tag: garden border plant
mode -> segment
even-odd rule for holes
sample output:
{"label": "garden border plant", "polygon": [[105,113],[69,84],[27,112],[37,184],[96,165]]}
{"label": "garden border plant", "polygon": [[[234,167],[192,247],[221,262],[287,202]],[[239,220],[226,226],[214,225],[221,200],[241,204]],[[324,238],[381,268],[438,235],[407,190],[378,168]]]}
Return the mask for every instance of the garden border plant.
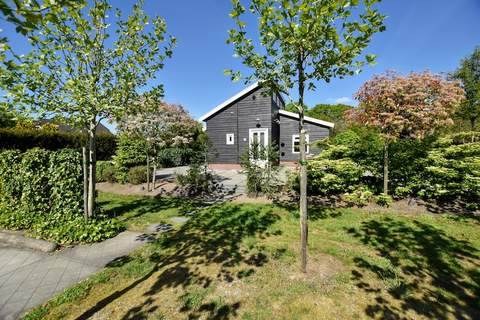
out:
{"label": "garden border plant", "polygon": [[[33,148],[41,148],[53,151],[65,148],[74,149],[80,151],[85,144],[87,139],[86,135],[81,133],[58,132],[39,129],[5,128],[0,128],[0,150],[4,149],[26,151]],[[103,133],[97,134],[97,160],[104,160],[111,159],[116,152],[117,144],[117,137],[111,134]]]}
{"label": "garden border plant", "polygon": [[[244,152],[241,157],[241,165],[243,169],[242,173],[246,174],[246,190],[249,196],[257,197],[260,195],[264,195],[270,198],[277,192],[279,191],[280,185],[278,177],[279,167],[278,147],[274,144],[270,144],[266,147],[258,143],[253,142]],[[257,161],[263,161],[262,165]]]}
{"label": "garden border plant", "polygon": [[25,229],[29,235],[40,238],[64,244],[90,242],[94,242],[113,237],[125,227],[115,218],[110,218],[100,214],[91,219],[86,219],[83,214],[83,193],[81,156],[78,151],[70,149],[63,149],[59,151],[48,151],[43,149],[35,148],[29,150],[23,154],[15,150],[8,150],[0,153],[0,192],[3,196],[0,200],[0,227],[14,230]]}

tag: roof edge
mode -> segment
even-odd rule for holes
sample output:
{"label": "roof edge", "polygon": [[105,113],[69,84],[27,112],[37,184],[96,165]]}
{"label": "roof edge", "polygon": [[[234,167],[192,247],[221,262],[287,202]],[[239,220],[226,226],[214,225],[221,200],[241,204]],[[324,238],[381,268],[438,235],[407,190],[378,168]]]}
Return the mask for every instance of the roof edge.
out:
{"label": "roof edge", "polygon": [[[318,119],[306,116],[305,115],[304,120],[311,123],[317,124],[330,128],[334,128],[335,124],[333,123]],[[279,114],[299,119],[299,114],[291,112],[284,110],[279,110]]]}
{"label": "roof edge", "polygon": [[198,119],[200,121],[205,121],[209,118],[222,110],[226,107],[240,98],[245,95],[253,91],[259,87],[260,86],[259,82],[256,82],[233,96],[220,104],[216,107],[205,114]]}

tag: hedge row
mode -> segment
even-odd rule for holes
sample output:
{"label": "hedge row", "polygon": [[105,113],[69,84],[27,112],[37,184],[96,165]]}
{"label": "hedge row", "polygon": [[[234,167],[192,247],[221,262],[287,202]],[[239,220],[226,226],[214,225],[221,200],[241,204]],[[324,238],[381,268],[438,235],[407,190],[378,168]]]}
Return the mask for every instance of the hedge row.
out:
{"label": "hedge row", "polygon": [[[53,151],[66,148],[81,150],[82,146],[86,146],[86,136],[82,134],[78,133],[52,132],[44,130],[33,130],[13,128],[0,128],[0,149],[25,151],[36,147]],[[97,160],[107,160],[112,158],[116,150],[116,136],[102,133],[97,135]]]}
{"label": "hedge row", "polygon": [[121,230],[122,226],[117,220],[101,216],[94,219],[85,219],[82,212],[83,204],[83,195],[81,155],[78,151],[71,149],[63,149],[59,151],[49,151],[37,148],[33,148],[22,154],[19,150],[8,150],[0,153],[0,213],[0,227],[15,230],[24,229],[34,236],[62,243],[93,242],[114,236]]}
{"label": "hedge row", "polygon": [[[131,169],[140,166],[145,166],[147,163],[147,152],[149,151],[147,142],[143,139],[124,134],[120,134],[118,138],[116,154],[113,159],[115,164],[115,181],[121,183],[125,183],[129,182],[128,176]],[[164,168],[181,166],[190,164],[193,158],[198,152],[191,148],[192,147],[170,147],[159,150],[155,160],[157,167],[164,167]],[[152,166],[153,164],[153,155],[150,159]]]}

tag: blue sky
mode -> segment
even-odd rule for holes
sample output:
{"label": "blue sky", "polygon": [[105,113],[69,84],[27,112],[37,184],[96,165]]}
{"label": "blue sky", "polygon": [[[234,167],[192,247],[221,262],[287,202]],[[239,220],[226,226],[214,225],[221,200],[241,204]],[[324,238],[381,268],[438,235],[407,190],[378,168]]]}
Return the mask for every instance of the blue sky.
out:
{"label": "blue sky", "polygon": [[[428,69],[434,72],[447,72],[456,68],[460,59],[472,52],[475,46],[480,44],[480,0],[385,0],[379,6],[380,11],[388,17],[386,21],[387,30],[375,36],[367,52],[377,54],[378,60],[374,67],[368,67],[360,75],[334,81],[329,84],[319,83],[317,91],[308,93],[306,97],[307,104],[342,102],[351,103],[352,97],[362,83],[371,78],[373,74],[382,72],[388,69],[394,69],[400,72],[420,71]],[[165,87],[167,101],[183,104],[197,118],[244,87],[243,82],[233,83],[222,73],[225,68],[238,68],[245,73],[249,72],[233,56],[232,46],[226,44],[227,30],[234,25],[228,15],[230,8],[230,0],[178,0],[176,1],[146,1],[148,12],[162,15],[167,21],[170,32],[178,38],[178,44],[172,60],[168,61],[162,77]]]}
{"label": "blue sky", "polygon": [[[333,81],[329,84],[319,83],[317,91],[307,93],[306,98],[307,104],[343,102],[352,103],[352,97],[362,83],[371,78],[373,74],[393,69],[403,73],[428,70],[435,72],[448,72],[455,69],[460,59],[472,52],[475,46],[480,44],[480,0],[385,0],[378,7],[382,13],[388,16],[386,21],[387,31],[374,36],[372,43],[366,51],[377,55],[377,65],[366,68],[360,75]],[[234,58],[232,47],[226,44],[227,32],[234,25],[228,15],[230,8],[230,0],[179,0],[171,1],[145,0],[146,11],[151,15],[160,15],[166,19],[169,32],[178,39],[178,45],[175,49],[173,58],[167,62],[158,79],[165,85],[166,101],[184,105],[196,119],[201,115],[244,88],[243,82],[233,83],[222,73],[225,68],[239,69],[246,74],[250,71],[242,67],[239,60]],[[133,0],[111,1],[116,5],[120,4],[123,11],[128,11]],[[4,26],[0,26],[5,29],[5,34],[15,43],[19,36]]]}

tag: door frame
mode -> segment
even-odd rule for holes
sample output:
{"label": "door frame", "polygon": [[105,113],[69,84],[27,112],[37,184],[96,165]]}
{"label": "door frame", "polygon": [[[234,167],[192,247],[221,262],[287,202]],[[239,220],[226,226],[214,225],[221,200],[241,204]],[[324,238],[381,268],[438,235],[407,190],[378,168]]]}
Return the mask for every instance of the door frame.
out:
{"label": "door frame", "polygon": [[[253,141],[253,135],[255,132],[259,133],[263,132],[265,135],[265,140],[264,147],[268,147],[269,143],[270,143],[269,138],[269,132],[268,128],[250,128],[249,130],[249,134],[248,147],[250,151],[250,146],[252,145]],[[260,166],[264,166],[267,162],[267,160],[257,160],[251,159],[251,161],[256,163],[256,164]]]}

